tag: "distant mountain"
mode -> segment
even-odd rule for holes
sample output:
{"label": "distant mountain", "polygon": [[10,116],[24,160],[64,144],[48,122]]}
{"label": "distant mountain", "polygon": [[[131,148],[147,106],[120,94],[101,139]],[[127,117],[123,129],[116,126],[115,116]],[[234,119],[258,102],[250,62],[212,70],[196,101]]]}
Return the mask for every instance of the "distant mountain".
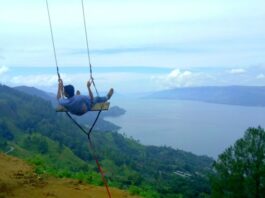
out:
{"label": "distant mountain", "polygon": [[102,114],[102,116],[107,117],[117,117],[125,114],[126,112],[127,111],[123,109],[118,106],[115,106],[111,107],[108,111],[104,111]]}
{"label": "distant mountain", "polygon": [[22,86],[16,86],[18,87],[14,87],[14,89],[21,91],[30,95],[33,95],[49,101],[51,100],[51,94],[48,93],[38,89],[34,87]]}
{"label": "distant mountain", "polygon": [[[49,174],[61,177],[77,178],[81,181],[97,185],[103,185],[100,176],[97,172],[97,168],[88,147],[87,137],[63,114],[59,114],[55,112],[50,102],[42,99],[5,86],[0,86],[0,150],[16,156],[26,159],[35,165],[37,174]],[[103,168],[105,175],[111,186],[124,189],[129,189],[130,192],[145,197],[198,197],[210,193],[210,188],[207,176],[211,171],[213,160],[206,156],[198,156],[188,152],[174,149],[169,147],[145,146],[133,139],[122,135],[116,132],[106,131],[107,132],[96,131],[92,131],[92,137],[99,160]],[[0,173],[0,183],[2,180]]]}
{"label": "distant mountain", "polygon": [[147,97],[150,98],[165,99],[180,100],[190,100],[222,104],[236,105],[249,106],[265,106],[265,87],[253,86],[228,86],[224,87],[212,86],[207,87],[200,87],[178,88],[157,92],[152,94]]}

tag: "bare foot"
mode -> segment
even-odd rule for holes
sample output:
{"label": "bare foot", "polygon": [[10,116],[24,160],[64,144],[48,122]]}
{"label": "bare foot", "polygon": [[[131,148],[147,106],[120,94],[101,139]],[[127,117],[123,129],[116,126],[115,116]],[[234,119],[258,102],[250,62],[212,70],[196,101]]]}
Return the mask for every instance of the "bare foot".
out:
{"label": "bare foot", "polygon": [[114,92],[114,90],[115,89],[111,88],[108,93],[107,96],[108,100],[111,98]]}

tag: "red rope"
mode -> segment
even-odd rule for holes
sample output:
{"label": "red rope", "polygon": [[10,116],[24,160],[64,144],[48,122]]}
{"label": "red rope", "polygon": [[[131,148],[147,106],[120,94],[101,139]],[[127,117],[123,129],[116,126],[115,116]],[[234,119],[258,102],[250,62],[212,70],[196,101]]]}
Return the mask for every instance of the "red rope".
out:
{"label": "red rope", "polygon": [[[111,198],[111,196],[108,185],[103,173],[102,169],[96,156],[96,153],[90,138],[90,134],[92,131],[95,125],[102,110],[103,109],[101,109],[98,114],[91,128],[90,128],[89,132],[86,132],[83,127],[80,126],[71,116],[67,111],[66,113],[67,115],[81,130],[83,132],[87,135],[89,142],[89,144],[93,153],[93,156],[95,160],[98,167],[98,169],[101,174],[102,179],[106,188],[109,198]],[[52,26],[49,8],[48,1],[49,0],[46,0],[46,5],[49,22],[51,36],[53,47],[54,56],[55,60],[56,68],[57,70],[58,80],[61,79],[60,75],[59,70],[56,52],[55,43],[54,39]],[[84,9],[84,5],[83,0],[82,1],[82,6],[84,25],[86,39],[87,49],[88,58],[90,69],[90,77],[91,79],[97,94],[98,95],[99,95],[94,80],[92,76],[92,67],[90,59],[89,49],[88,42],[86,26],[85,13]]]}
{"label": "red rope", "polygon": [[106,190],[108,194],[108,197],[111,198],[111,194],[109,190],[108,184],[103,172],[99,162],[97,158],[96,153],[94,148],[90,137],[88,135],[89,144],[92,151],[92,154],[97,165],[99,171],[101,175],[103,183],[104,183]]}
{"label": "red rope", "polygon": [[90,132],[86,132],[84,128],[81,126],[80,125],[80,124],[76,122],[68,112],[66,112],[66,114],[73,122],[76,126],[78,126],[83,133],[87,135],[89,143],[89,147],[91,148],[92,154],[97,165],[99,171],[101,175],[103,183],[104,183],[106,190],[108,194],[108,197],[111,198],[111,193],[110,193],[107,181],[104,176],[104,174],[97,158],[95,149],[91,140],[90,135],[95,125],[95,123],[96,123],[101,112],[102,111],[100,111],[97,116],[97,117],[89,131]]}

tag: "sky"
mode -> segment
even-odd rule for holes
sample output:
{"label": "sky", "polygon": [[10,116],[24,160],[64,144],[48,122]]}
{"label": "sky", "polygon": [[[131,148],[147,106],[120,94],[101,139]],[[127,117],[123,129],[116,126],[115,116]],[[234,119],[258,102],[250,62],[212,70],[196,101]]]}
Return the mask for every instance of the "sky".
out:
{"label": "sky", "polygon": [[[265,85],[265,0],[166,0],[96,0],[98,1],[84,0],[89,46],[95,81],[102,90],[112,87],[122,93],[148,92],[177,87],[217,85]],[[45,0],[11,0],[7,1],[1,0],[0,23],[0,83],[12,86],[24,85],[33,86],[43,89],[56,90],[57,78]],[[89,75],[85,37],[83,23],[81,1],[71,0],[49,0],[49,4],[59,68],[66,83],[72,83],[82,90]]]}

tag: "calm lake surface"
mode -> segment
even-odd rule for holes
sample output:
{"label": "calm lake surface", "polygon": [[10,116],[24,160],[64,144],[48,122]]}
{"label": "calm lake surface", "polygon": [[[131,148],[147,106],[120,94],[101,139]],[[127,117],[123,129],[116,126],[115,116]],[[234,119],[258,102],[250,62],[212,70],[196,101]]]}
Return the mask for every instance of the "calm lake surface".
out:
{"label": "calm lake surface", "polygon": [[189,101],[166,100],[132,99],[126,99],[122,100],[113,100],[111,105],[117,105],[123,108],[127,111],[125,115],[114,118],[109,117],[105,119],[122,127],[119,133],[124,133],[128,136],[138,140],[145,145],[156,145],[158,146],[165,145],[191,152],[200,155],[207,155],[215,158],[229,146],[233,144],[239,138],[243,137],[245,130],[249,127],[265,126],[265,108],[257,107],[250,107],[226,105]]}

